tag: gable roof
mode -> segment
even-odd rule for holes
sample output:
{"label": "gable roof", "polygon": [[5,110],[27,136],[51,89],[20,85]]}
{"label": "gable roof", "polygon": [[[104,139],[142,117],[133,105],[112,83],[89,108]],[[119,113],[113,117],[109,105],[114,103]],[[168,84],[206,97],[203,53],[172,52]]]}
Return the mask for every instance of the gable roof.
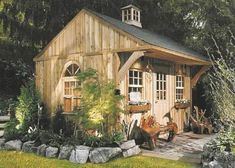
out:
{"label": "gable roof", "polygon": [[149,44],[157,46],[163,48],[167,49],[184,54],[189,56],[207,61],[210,61],[209,58],[202,55],[182,45],[167,37],[150,31],[146,29],[139,28],[135,26],[130,25],[121,21],[110,17],[93,11],[88,9],[84,9],[98,17],[127,33]]}

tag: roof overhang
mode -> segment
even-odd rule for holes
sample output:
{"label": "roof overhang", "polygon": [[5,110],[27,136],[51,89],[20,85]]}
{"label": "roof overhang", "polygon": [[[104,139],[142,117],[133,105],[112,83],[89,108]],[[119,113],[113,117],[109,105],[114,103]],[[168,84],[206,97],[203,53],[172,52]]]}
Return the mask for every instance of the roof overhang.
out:
{"label": "roof overhang", "polygon": [[164,48],[151,45],[146,45],[142,46],[133,48],[129,48],[124,50],[114,50],[114,52],[128,52],[141,51],[145,51],[145,52],[144,56],[165,60],[181,64],[192,65],[211,65],[211,63],[209,59],[208,60],[206,59],[196,58],[189,55]]}

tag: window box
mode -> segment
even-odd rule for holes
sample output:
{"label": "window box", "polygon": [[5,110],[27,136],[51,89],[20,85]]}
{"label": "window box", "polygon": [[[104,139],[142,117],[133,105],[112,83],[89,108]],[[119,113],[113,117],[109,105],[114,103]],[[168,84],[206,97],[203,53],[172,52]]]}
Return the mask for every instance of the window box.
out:
{"label": "window box", "polygon": [[175,106],[173,106],[177,109],[186,109],[186,108],[190,107],[190,102],[175,102]]}
{"label": "window box", "polygon": [[128,107],[127,108],[130,113],[143,113],[149,111],[151,108],[151,104],[149,103],[142,105],[128,105]]}

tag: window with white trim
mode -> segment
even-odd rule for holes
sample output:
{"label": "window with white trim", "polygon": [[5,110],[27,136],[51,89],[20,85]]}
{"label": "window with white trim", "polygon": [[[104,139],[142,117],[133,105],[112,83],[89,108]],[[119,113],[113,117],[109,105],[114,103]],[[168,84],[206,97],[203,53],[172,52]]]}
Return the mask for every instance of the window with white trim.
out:
{"label": "window with white trim", "polygon": [[139,12],[137,10],[133,10],[133,20],[138,21],[139,21]]}
{"label": "window with white trim", "polygon": [[126,9],[124,12],[124,19],[125,21],[130,20],[131,20],[131,9]]}
{"label": "window with white trim", "polygon": [[180,100],[184,98],[184,77],[181,75],[177,75],[176,78],[176,100]]}
{"label": "window with white trim", "polygon": [[74,110],[72,109],[79,107],[80,103],[80,100],[81,96],[79,91],[77,88],[81,85],[79,81],[78,81],[76,77],[80,70],[79,66],[76,64],[71,64],[66,70],[64,76],[64,111],[66,112],[70,112]]}
{"label": "window with white trim", "polygon": [[138,70],[129,70],[129,93],[132,92],[141,92],[139,93],[144,94],[142,93],[143,91],[143,72]]}

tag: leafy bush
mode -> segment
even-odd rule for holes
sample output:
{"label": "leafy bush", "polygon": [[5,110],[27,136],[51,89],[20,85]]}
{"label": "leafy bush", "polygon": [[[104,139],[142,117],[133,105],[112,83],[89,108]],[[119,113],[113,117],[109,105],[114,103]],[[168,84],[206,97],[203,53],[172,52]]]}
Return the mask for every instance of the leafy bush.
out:
{"label": "leafy bush", "polygon": [[226,132],[220,133],[217,137],[209,142],[209,145],[214,146],[212,147],[216,150],[225,151],[231,151],[231,147],[234,145],[235,141],[235,130],[231,128]]}
{"label": "leafy bush", "polygon": [[40,103],[41,102],[39,94],[37,90],[36,89],[34,81],[30,81],[30,82],[26,84],[27,85],[21,87],[21,92],[19,97],[18,98],[18,104],[16,108],[16,118],[18,122],[17,129],[21,129],[26,132],[29,128],[30,126],[33,127],[36,125],[37,125],[38,117],[38,103]]}
{"label": "leafy bush", "polygon": [[52,126],[53,132],[58,134],[63,133],[64,133],[64,132],[66,128],[66,124],[64,116],[62,115],[63,111],[62,107],[60,106],[58,106],[56,110],[55,115],[53,118]]}
{"label": "leafy bush", "polygon": [[47,144],[51,146],[58,147],[60,147],[60,145],[64,144],[65,140],[65,137],[61,136],[63,135],[56,134],[51,131],[41,130],[39,134],[39,140],[41,144]]}
{"label": "leafy bush", "polygon": [[78,125],[82,126],[81,130],[84,129],[94,129],[99,131],[102,135],[106,136],[107,133],[108,137],[117,127],[117,121],[119,116],[122,111],[119,104],[123,97],[119,95],[114,94],[116,87],[114,81],[103,81],[99,76],[96,70],[92,69],[89,69],[85,71],[78,74],[78,79],[82,84],[80,88],[82,97],[81,102],[81,110],[77,112],[77,119]]}
{"label": "leafy bush", "polygon": [[6,140],[7,141],[15,139],[21,139],[23,136],[22,131],[17,129],[16,128],[17,124],[18,126],[18,121],[15,119],[11,119],[6,125],[6,126],[4,130],[4,137]]}
{"label": "leafy bush", "polygon": [[86,136],[83,143],[84,144],[88,146],[95,147],[105,147],[109,146],[111,147],[118,146],[116,145],[124,140],[124,134],[121,132],[114,132],[113,134],[101,136],[100,137],[98,136]]}
{"label": "leafy bush", "polygon": [[214,37],[212,37],[215,46],[217,50],[216,54],[212,54],[214,50],[210,49],[211,48],[207,49],[208,54],[210,57],[212,61],[213,65],[213,71],[210,72],[208,76],[209,76],[209,84],[205,84],[205,88],[207,97],[208,97],[208,101],[211,102],[212,111],[216,114],[225,122],[230,121],[235,122],[235,112],[234,114],[235,108],[235,70],[234,66],[235,62],[234,56],[235,46],[235,38],[234,34],[230,31],[229,30],[230,36],[227,41],[227,43],[225,43],[223,47],[219,45]]}

